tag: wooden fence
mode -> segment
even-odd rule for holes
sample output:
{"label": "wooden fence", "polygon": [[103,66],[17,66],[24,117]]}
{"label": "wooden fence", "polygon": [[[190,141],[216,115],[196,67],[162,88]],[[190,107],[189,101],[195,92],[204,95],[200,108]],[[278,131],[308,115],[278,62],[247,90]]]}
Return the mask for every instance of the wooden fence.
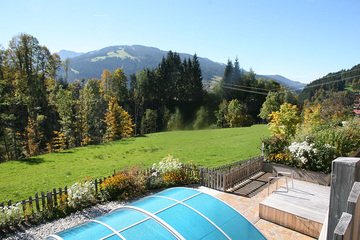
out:
{"label": "wooden fence", "polygon": [[211,168],[201,168],[200,173],[201,185],[218,190],[225,191],[233,187],[252,175],[262,170],[263,161],[263,157],[262,156],[258,157],[255,157],[244,161],[240,161],[230,164],[215,168],[209,169]]}
{"label": "wooden fence", "polygon": [[343,212],[335,229],[334,234],[334,240],[345,240],[360,239],[360,182],[355,182],[349,195],[347,203],[347,212]]}
{"label": "wooden fence", "polygon": [[[31,196],[27,199],[14,203],[10,200],[6,202],[1,202],[0,205],[1,208],[5,208],[13,206],[19,206],[22,210],[24,220],[29,220],[37,213],[41,213],[47,210],[51,210],[67,203],[67,198],[66,198],[68,191],[68,187],[66,186],[63,188],[53,188],[53,190],[48,192],[35,193],[34,196]],[[108,177],[93,179],[96,195],[101,191],[100,187],[102,182],[106,180]]]}
{"label": "wooden fence", "polygon": [[[68,187],[66,186],[63,188],[53,188],[53,190],[48,192],[35,193],[34,196],[31,196],[27,199],[14,203],[10,199],[10,201],[0,203],[0,211],[12,206],[16,206],[21,208],[23,216],[23,220],[32,222],[31,221],[37,213],[41,213],[48,210],[52,210],[67,204]],[[191,165],[183,164],[182,169],[187,176],[199,176],[199,169],[195,165]],[[113,175],[106,177],[93,179],[96,196],[101,192],[101,184],[108,178],[115,175],[116,171],[115,170]],[[136,174],[142,174],[148,177],[154,171],[150,168],[149,168],[139,170]],[[0,224],[0,234],[3,227]],[[1,239],[1,233],[0,236]]]}

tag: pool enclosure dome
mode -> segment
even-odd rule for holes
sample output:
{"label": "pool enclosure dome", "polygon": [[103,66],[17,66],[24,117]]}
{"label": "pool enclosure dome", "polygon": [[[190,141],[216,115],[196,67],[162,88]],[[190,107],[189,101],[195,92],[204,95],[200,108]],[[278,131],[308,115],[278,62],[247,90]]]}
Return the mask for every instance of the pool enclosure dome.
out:
{"label": "pool enclosure dome", "polygon": [[123,206],[116,209],[107,214],[67,230],[48,236],[47,240],[69,240],[80,239],[93,240],[138,239],[221,239],[259,240],[266,239],[257,228],[238,212],[227,204],[205,193],[195,189],[179,187],[180,188],[171,188],[155,194],[143,198],[127,206]]}

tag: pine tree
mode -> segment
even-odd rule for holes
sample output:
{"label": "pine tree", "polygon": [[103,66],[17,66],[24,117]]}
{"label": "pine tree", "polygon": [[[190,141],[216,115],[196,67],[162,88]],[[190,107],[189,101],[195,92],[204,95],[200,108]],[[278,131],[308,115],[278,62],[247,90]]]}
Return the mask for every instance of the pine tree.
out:
{"label": "pine tree", "polygon": [[232,61],[229,59],[226,66],[224,71],[223,82],[226,83],[231,83],[233,78],[234,68]]}
{"label": "pine tree", "polygon": [[198,58],[196,54],[193,57],[191,64],[192,74],[192,80],[191,87],[192,93],[191,100],[197,102],[201,102],[203,98],[204,93],[203,91],[202,76],[200,64]]}
{"label": "pine tree", "polygon": [[157,114],[155,110],[150,109],[146,109],[146,110],[142,119],[141,124],[141,134],[146,134],[154,132],[156,132],[157,128]]}
{"label": "pine tree", "polygon": [[234,64],[233,73],[231,77],[231,82],[237,84],[241,84],[242,82],[242,72],[240,68],[240,64],[239,63],[238,58],[236,58]]}
{"label": "pine tree", "polygon": [[95,79],[89,79],[80,93],[79,108],[79,121],[81,121],[81,127],[82,143],[83,145],[90,144],[95,144],[100,143],[103,138],[104,130],[104,125],[103,120],[106,107],[102,92],[101,93],[100,82]]}

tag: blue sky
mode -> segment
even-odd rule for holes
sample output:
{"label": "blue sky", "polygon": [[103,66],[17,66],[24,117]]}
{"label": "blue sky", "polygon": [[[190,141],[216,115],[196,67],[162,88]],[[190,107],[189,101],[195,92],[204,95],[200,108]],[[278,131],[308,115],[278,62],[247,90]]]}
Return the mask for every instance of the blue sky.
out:
{"label": "blue sky", "polygon": [[360,0],[354,0],[196,0],[130,0],[126,1],[114,0],[50,0],[0,0],[1,11],[0,20],[0,44],[5,48],[13,36],[23,32],[33,35],[53,52],[63,49],[86,52],[112,45],[125,45],[138,44],[157,47],[163,50],[171,50],[179,52],[194,53],[218,62],[226,63],[228,58],[233,59],[238,58],[242,67],[246,69],[252,67],[255,72],[261,74],[279,74],[296,81],[309,82],[328,73],[348,68],[360,63]]}

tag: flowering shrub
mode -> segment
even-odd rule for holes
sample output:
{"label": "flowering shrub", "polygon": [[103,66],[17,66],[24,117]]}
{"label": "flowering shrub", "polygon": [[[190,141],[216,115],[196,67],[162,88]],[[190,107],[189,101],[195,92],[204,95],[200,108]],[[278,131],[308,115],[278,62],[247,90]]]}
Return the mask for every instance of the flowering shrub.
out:
{"label": "flowering shrub", "polygon": [[264,154],[267,160],[281,163],[284,162],[288,162],[290,159],[289,154],[287,150],[287,146],[289,145],[289,142],[284,138],[276,136],[274,136],[267,138],[263,139],[264,149]]}
{"label": "flowering shrub", "polygon": [[199,182],[199,172],[195,165],[184,166],[179,160],[175,158],[171,155],[169,155],[164,158],[157,164],[153,163],[152,169],[153,173],[148,179],[148,188],[158,188],[166,186],[172,186],[184,184],[190,184]]}
{"label": "flowering shrub", "polygon": [[22,220],[23,216],[23,212],[21,206],[17,205],[13,206],[0,208],[0,227],[1,227],[9,225],[14,225],[19,224]]}
{"label": "flowering shrub", "polygon": [[179,160],[175,158],[171,155],[169,153],[169,155],[161,160],[158,164],[154,163],[152,166],[152,170],[155,172],[162,174],[169,172],[180,170],[182,168],[182,164]]}
{"label": "flowering shrub", "polygon": [[278,153],[274,154],[276,153],[270,154],[268,156],[268,160],[272,162],[281,163],[287,163],[291,161],[292,159],[292,157],[290,153],[286,152],[279,152],[281,153]]}
{"label": "flowering shrub", "polygon": [[302,142],[293,142],[288,148],[292,155],[294,161],[294,165],[316,171],[330,172],[331,162],[336,156],[334,147],[328,144],[325,144],[313,142],[308,138]]}
{"label": "flowering shrub", "polygon": [[135,169],[119,172],[113,176],[108,178],[101,184],[101,188],[106,198],[111,199],[120,199],[124,200],[141,195],[145,190],[145,176]]}
{"label": "flowering shrub", "polygon": [[317,150],[314,148],[314,144],[313,143],[309,143],[306,141],[302,141],[304,142],[293,142],[288,148],[289,150],[292,154],[295,160],[299,162],[297,163],[301,166],[305,166],[312,157],[313,159]]}
{"label": "flowering shrub", "polygon": [[96,201],[95,186],[93,182],[94,181],[83,181],[85,182],[76,183],[71,186],[68,190],[68,204],[70,207],[77,208],[90,205]]}

